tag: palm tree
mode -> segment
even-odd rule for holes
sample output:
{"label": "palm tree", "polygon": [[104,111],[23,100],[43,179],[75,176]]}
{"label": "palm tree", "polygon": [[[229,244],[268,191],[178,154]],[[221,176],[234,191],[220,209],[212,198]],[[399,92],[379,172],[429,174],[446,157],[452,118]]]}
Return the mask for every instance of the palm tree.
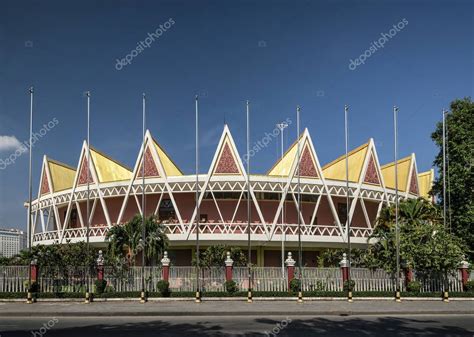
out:
{"label": "palm tree", "polygon": [[128,222],[122,225],[116,225],[109,230],[106,237],[106,241],[108,241],[108,252],[112,258],[125,258],[129,266],[135,264],[135,259],[137,255],[145,249],[146,258],[148,263],[158,259],[168,247],[169,241],[165,231],[164,225],[155,218],[157,217],[151,216],[145,219],[145,240],[143,244],[142,239],[142,231],[143,225],[142,216],[137,214]]}

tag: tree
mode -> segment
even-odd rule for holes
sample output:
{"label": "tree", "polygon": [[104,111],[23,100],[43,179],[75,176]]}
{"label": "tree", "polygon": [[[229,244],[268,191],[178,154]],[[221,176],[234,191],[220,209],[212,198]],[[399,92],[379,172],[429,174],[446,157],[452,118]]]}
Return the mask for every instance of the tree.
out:
{"label": "tree", "polygon": [[[234,262],[233,266],[247,266],[247,259],[245,255],[240,248],[236,247],[231,247],[224,245],[214,245],[209,247],[205,250],[200,252],[200,266],[205,268],[214,267],[220,267],[225,266],[225,262],[227,255],[228,250],[231,254],[231,258]],[[193,258],[193,265],[197,265],[195,257]]]}
{"label": "tree", "polygon": [[[447,196],[450,196],[450,209],[452,228],[452,232],[464,240],[468,244],[470,259],[474,258],[474,173],[473,169],[474,159],[474,102],[469,98],[454,100],[450,106],[450,113],[447,115],[446,122],[448,132],[447,143],[447,154],[449,161],[449,186],[447,183]],[[438,203],[443,204],[443,153],[442,149],[443,137],[442,138],[443,131],[442,124],[440,121],[431,136],[432,139],[438,147],[439,151],[434,161],[434,165],[438,168],[439,175],[435,181],[431,194],[437,196]],[[449,215],[447,221],[449,224]]]}
{"label": "tree", "polygon": [[145,239],[143,243],[142,236],[143,223],[141,215],[137,215],[132,219],[123,225],[116,225],[109,230],[106,237],[106,241],[108,241],[108,253],[112,259],[125,259],[129,266],[135,264],[137,255],[145,250],[145,256],[148,263],[156,262],[163,254],[169,245],[169,241],[165,231],[164,225],[158,221],[156,217],[152,216],[145,219]]}
{"label": "tree", "polygon": [[[418,277],[427,278],[434,275],[445,275],[455,272],[459,264],[462,260],[465,249],[464,242],[444,228],[438,207],[425,199],[410,199],[400,202],[399,207],[400,251],[400,259],[403,264],[416,270]],[[367,257],[378,267],[384,268],[387,272],[396,273],[396,242],[395,205],[383,208],[370,239],[376,239],[374,244],[369,246]]]}

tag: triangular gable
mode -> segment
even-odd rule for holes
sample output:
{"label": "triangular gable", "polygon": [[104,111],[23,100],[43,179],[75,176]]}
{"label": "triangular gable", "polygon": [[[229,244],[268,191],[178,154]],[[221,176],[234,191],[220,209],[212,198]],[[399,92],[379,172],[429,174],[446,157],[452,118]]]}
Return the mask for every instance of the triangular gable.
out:
{"label": "triangular gable", "polygon": [[[366,156],[369,145],[369,142],[364,144],[353,150],[348,153],[349,181],[354,182],[359,182]],[[345,181],[346,179],[346,169],[345,154],[335,160],[325,165],[322,170],[324,175],[325,179]]]}
{"label": "triangular gable", "polygon": [[[308,141],[306,139],[305,144],[305,145],[301,154],[300,161],[300,163],[301,177],[312,178],[319,178],[319,174],[318,173],[313,155],[309,147]],[[298,171],[296,171],[296,175],[298,175]]]}
{"label": "triangular gable", "polygon": [[51,178],[51,184],[54,192],[62,191],[68,189],[72,187],[74,183],[74,179],[76,174],[76,170],[69,166],[65,164],[49,159],[48,160],[48,166]]}
{"label": "triangular gable", "polygon": [[[298,139],[300,142],[304,142],[303,146],[300,149],[300,159],[301,177],[308,178],[319,178],[319,174],[316,163],[315,156],[310,145],[305,130]],[[297,159],[298,153],[298,141],[295,141],[285,153],[266,174],[270,176],[281,176],[285,177],[289,176],[294,163]],[[294,175],[298,177],[297,167]]]}
{"label": "triangular gable", "polygon": [[417,175],[416,168],[414,164],[412,167],[411,179],[409,188],[409,192],[415,195],[419,195],[419,191]]}
{"label": "triangular gable", "polygon": [[[144,161],[145,163],[145,177],[160,177],[160,172],[159,174],[158,168],[154,160],[151,152],[150,147],[147,146],[145,153]],[[143,173],[142,162],[140,159],[140,165],[138,171],[137,177],[143,177]]]}
{"label": "triangular gable", "polygon": [[[398,173],[398,190],[405,192],[407,191],[409,175],[411,171],[410,170],[412,163],[412,155],[398,160],[398,165],[397,169]],[[385,184],[386,187],[392,189],[396,189],[395,182],[395,163],[393,162],[383,165],[381,168],[382,173]]]}
{"label": "triangular gable", "polygon": [[131,170],[124,165],[112,159],[106,155],[91,147],[90,151],[92,160],[97,173],[97,176],[100,183],[105,183],[109,182],[129,180],[132,178],[132,174]]}
{"label": "triangular gable", "polygon": [[379,185],[381,184],[380,179],[375,162],[373,153],[371,152],[364,178],[363,182],[366,183],[370,184]]}
{"label": "triangular gable", "polygon": [[213,175],[241,175],[242,173],[237,162],[238,158],[233,148],[231,148],[229,136],[226,135],[224,140],[220,149],[218,149],[219,153],[217,160],[214,166]]}
{"label": "triangular gable", "polygon": [[79,173],[78,185],[83,185],[88,183],[93,183],[93,177],[86,156],[83,156],[83,157]]}
{"label": "triangular gable", "polygon": [[46,167],[47,166],[44,166],[42,176],[41,183],[40,194],[42,195],[50,193],[49,180],[47,176]]}
{"label": "triangular gable", "polygon": [[428,200],[431,200],[432,198],[429,194],[432,188],[434,177],[434,171],[432,168],[431,170],[424,172],[418,174],[419,191],[419,195],[424,198]]}

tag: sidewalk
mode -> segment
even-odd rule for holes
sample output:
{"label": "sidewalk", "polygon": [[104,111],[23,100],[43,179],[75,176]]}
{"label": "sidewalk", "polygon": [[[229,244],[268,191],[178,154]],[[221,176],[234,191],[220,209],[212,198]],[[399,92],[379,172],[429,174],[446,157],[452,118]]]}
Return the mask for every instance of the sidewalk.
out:
{"label": "sidewalk", "polygon": [[474,314],[474,301],[453,301],[446,303],[439,301],[403,301],[399,303],[392,301],[372,301],[356,299],[352,304],[345,301],[309,301],[299,304],[294,301],[256,301],[250,304],[243,301],[205,301],[197,305],[192,300],[182,301],[172,301],[168,300],[152,301],[142,305],[137,301],[116,301],[96,302],[89,304],[85,304],[78,302],[40,302],[28,305],[23,302],[0,302],[0,316],[7,317],[51,317],[122,316],[231,316],[294,315],[311,316],[334,315],[388,315],[407,314],[416,315],[439,314],[443,315]]}

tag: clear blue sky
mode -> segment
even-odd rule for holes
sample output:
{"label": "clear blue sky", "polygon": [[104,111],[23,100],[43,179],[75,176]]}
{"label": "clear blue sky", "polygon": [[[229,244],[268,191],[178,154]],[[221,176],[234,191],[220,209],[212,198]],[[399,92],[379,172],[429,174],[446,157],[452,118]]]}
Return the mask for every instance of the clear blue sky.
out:
{"label": "clear blue sky", "polygon": [[[201,94],[202,148],[202,172],[207,170],[226,119],[242,155],[245,150],[245,99],[251,100],[252,126],[252,142],[259,140],[279,122],[289,117],[294,121],[296,104],[302,105],[302,126],[309,129],[322,165],[344,153],[343,105],[350,104],[350,147],[356,147],[371,137],[375,140],[381,164],[393,159],[392,122],[392,105],[400,106],[400,157],[416,152],[419,171],[431,168],[436,149],[429,136],[444,109],[452,99],[473,95],[473,1],[139,1],[120,0],[98,1],[39,1],[3,0],[0,6],[0,136],[12,136],[21,142],[28,139],[29,85],[35,85],[35,131],[55,117],[60,123],[37,142],[34,150],[34,190],[36,195],[42,154],[76,167],[86,127],[84,90],[92,90],[92,128],[91,143],[97,148],[132,167],[140,145],[141,129],[141,93],[146,91],[148,98],[148,128],[185,173],[192,173],[194,162],[194,94]],[[0,171],[0,227],[25,228],[26,213],[22,205],[27,198],[28,154],[22,154],[15,163]],[[117,59],[122,59],[171,17],[174,24],[121,70],[116,70]],[[408,23],[353,71],[349,69],[350,59],[354,60],[404,18]],[[275,141],[253,158],[252,172],[262,173],[272,166],[278,155],[279,142]],[[0,159],[4,159],[13,152],[7,143],[12,137],[3,137]],[[296,137],[296,123],[292,123],[286,145]]]}

